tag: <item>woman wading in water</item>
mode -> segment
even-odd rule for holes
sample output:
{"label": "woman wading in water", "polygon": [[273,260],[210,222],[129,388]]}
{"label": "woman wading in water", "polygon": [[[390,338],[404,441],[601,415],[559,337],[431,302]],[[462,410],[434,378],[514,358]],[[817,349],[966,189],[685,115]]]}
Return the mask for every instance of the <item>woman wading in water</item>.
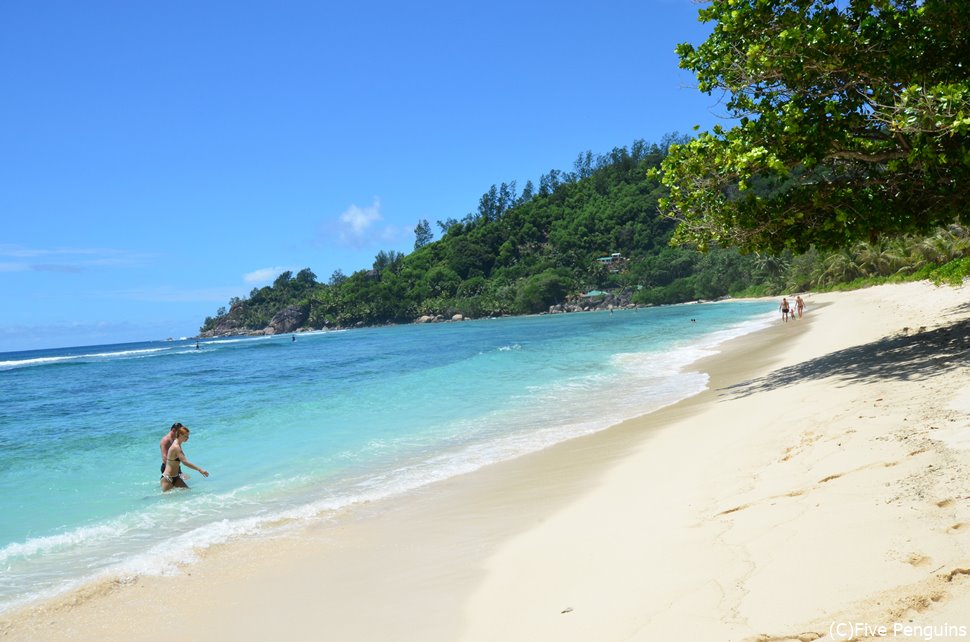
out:
{"label": "woman wading in water", "polygon": [[209,472],[188,461],[182,449],[182,444],[189,439],[189,429],[183,425],[177,429],[175,441],[169,449],[165,459],[165,468],[161,476],[160,482],[162,491],[166,492],[176,487],[183,488],[188,488],[181,473],[182,464],[199,472],[204,477],[208,477]]}

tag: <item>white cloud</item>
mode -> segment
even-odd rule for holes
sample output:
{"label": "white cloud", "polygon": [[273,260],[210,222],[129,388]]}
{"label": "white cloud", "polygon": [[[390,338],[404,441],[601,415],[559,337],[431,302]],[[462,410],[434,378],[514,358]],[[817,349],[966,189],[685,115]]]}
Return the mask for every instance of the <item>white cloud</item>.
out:
{"label": "white cloud", "polygon": [[[356,247],[361,247],[374,236],[374,226],[384,219],[380,211],[380,199],[376,197],[371,207],[363,208],[353,204],[339,216],[339,237],[342,243]],[[382,234],[385,230],[377,230],[378,235]]]}
{"label": "white cloud", "polygon": [[288,268],[276,266],[258,269],[243,275],[243,280],[248,284],[255,284],[268,283],[273,280],[279,275],[288,269]]}
{"label": "white cloud", "polygon": [[373,203],[368,207],[363,207],[353,204],[338,216],[326,220],[320,227],[320,236],[316,242],[325,245],[337,245],[357,250],[380,246],[395,245],[407,240],[409,229],[386,222],[382,210],[382,204],[379,197],[374,197]]}

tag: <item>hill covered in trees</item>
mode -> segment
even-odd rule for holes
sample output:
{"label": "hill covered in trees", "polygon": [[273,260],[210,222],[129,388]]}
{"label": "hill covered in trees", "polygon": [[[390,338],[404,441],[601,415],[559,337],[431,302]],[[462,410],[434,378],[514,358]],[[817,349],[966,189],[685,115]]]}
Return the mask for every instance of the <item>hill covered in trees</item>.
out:
{"label": "hill covered in trees", "polygon": [[835,252],[758,254],[711,246],[705,252],[669,245],[677,224],[658,211],[658,204],[668,193],[658,171],[671,145],[686,142],[674,134],[655,145],[640,140],[604,155],[580,154],[570,172],[552,170],[540,178],[538,188],[529,180],[520,193],[515,182],[493,186],[480,197],[477,211],[458,220],[437,221],[443,236],[434,242],[429,221],[418,221],[414,250],[407,255],[393,251],[379,251],[372,265],[345,276],[339,269],[324,283],[309,269],[281,274],[271,286],[254,289],[246,299],[234,299],[199,329],[203,335],[271,332],[411,322],[423,316],[449,318],[457,314],[470,318],[544,312],[569,300],[575,308],[608,301],[642,305],[675,303],[733,295],[761,295],[823,287],[863,277],[928,275],[931,269],[968,254],[967,230],[957,225],[938,232],[932,237],[905,237],[858,245]]}
{"label": "hill covered in trees", "polygon": [[[428,221],[418,221],[414,251],[406,255],[389,250],[378,253],[372,265],[347,276],[338,270],[323,284],[310,269],[280,275],[272,285],[253,290],[248,298],[234,300],[201,327],[203,334],[265,329],[279,312],[292,306],[302,309],[302,326],[315,328],[409,322],[423,315],[476,317],[541,312],[573,295],[580,295],[591,290],[625,290],[625,299],[640,303],[665,303],[719,296],[750,284],[747,278],[739,280],[741,270],[724,271],[725,264],[741,260],[735,252],[728,258],[668,247],[675,223],[658,215],[658,201],[665,192],[658,179],[648,177],[648,170],[659,167],[670,144],[681,139],[670,135],[660,144],[649,144],[640,140],[604,155],[580,154],[571,172],[553,170],[541,177],[537,186],[528,181],[520,193],[515,182],[492,186],[479,200],[477,211],[462,218],[436,222],[443,235],[434,242]],[[610,263],[597,260],[617,254]]]}

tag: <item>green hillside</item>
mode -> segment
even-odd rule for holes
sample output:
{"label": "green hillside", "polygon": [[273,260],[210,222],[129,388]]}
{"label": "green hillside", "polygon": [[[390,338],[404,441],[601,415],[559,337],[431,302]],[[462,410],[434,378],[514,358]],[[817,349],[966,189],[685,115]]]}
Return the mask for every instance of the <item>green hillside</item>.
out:
{"label": "green hillside", "polygon": [[[223,332],[261,330],[282,310],[292,305],[305,308],[304,326],[315,328],[409,322],[423,315],[476,317],[540,312],[565,299],[592,290],[626,290],[625,300],[647,303],[671,302],[720,296],[749,283],[730,278],[698,278],[698,267],[711,260],[694,251],[667,247],[675,223],[658,215],[658,201],[666,192],[657,178],[648,178],[648,170],[659,167],[673,136],[660,145],[639,141],[605,155],[579,154],[572,172],[553,170],[541,177],[537,186],[528,181],[520,193],[515,182],[491,187],[480,199],[476,213],[438,223],[442,238],[429,242],[431,224],[419,222],[415,250],[408,255],[381,251],[372,265],[346,276],[338,271],[324,284],[308,268],[295,276],[284,272],[273,285],[253,290],[248,298],[231,300],[229,308],[206,320],[201,329],[206,334],[222,326]],[[598,259],[619,253],[612,265]]]}
{"label": "green hillside", "polygon": [[[926,278],[934,268],[967,254],[967,229],[954,225],[929,237],[901,237],[826,253],[741,254],[738,250],[712,247],[703,252],[669,245],[677,222],[659,213],[658,204],[667,194],[659,169],[670,145],[686,141],[670,135],[660,145],[639,141],[604,155],[580,154],[570,172],[553,170],[541,177],[537,188],[529,181],[520,193],[515,182],[492,187],[482,195],[476,212],[459,220],[437,221],[442,237],[431,242],[431,224],[418,221],[414,251],[406,255],[391,250],[378,253],[372,265],[346,276],[338,270],[323,284],[310,269],[280,275],[273,285],[253,290],[246,299],[234,299],[199,329],[206,336],[264,331],[287,332],[302,328],[346,327],[411,322],[421,317],[450,318],[457,314],[470,318],[544,312],[564,302],[569,310],[604,304],[626,305],[665,304],[736,295],[762,295],[835,285],[860,278]],[[599,297],[583,297],[593,290],[605,293]],[[966,273],[958,265],[949,272]]]}

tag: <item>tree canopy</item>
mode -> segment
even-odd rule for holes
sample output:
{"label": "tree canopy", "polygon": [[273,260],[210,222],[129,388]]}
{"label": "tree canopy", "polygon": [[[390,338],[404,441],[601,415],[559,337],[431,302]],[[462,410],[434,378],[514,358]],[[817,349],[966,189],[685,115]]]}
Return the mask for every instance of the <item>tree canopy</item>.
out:
{"label": "tree canopy", "polygon": [[681,66],[696,73],[702,92],[724,92],[726,109],[738,124],[732,128],[716,127],[684,145],[673,147],[658,173],[671,194],[660,202],[662,211],[680,222],[674,240],[705,248],[714,243],[761,251],[837,249],[884,236],[927,232],[941,225],[968,220],[970,193],[970,2],[937,0],[716,0],[699,11],[700,20],[714,23],[711,36],[699,46],[678,45]]}

